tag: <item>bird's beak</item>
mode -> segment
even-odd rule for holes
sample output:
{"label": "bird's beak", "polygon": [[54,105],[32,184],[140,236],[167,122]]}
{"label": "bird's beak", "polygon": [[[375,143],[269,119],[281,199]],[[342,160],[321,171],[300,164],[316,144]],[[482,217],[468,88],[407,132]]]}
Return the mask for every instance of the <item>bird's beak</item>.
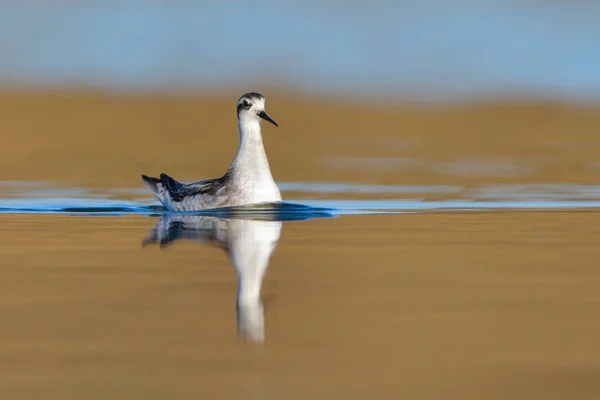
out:
{"label": "bird's beak", "polygon": [[273,124],[278,127],[278,124],[272,119],[267,115],[265,111],[262,111],[257,115],[261,118]]}

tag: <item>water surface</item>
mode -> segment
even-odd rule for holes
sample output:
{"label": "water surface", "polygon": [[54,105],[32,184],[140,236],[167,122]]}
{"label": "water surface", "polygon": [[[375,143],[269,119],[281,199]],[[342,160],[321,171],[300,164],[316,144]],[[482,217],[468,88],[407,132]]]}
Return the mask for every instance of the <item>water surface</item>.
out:
{"label": "water surface", "polygon": [[8,398],[102,399],[205,397],[216,398],[342,398],[505,399],[594,399],[600,393],[597,350],[600,275],[597,265],[600,221],[596,212],[554,211],[550,212],[452,213],[376,215],[353,215],[297,221],[191,216],[129,214],[118,217],[53,214],[2,214],[0,229],[0,319],[1,391]]}

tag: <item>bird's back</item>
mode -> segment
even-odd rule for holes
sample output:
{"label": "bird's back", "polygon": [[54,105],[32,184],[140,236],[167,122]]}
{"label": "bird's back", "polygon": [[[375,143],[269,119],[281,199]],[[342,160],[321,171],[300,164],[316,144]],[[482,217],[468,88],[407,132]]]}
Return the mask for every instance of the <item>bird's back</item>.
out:
{"label": "bird's back", "polygon": [[226,206],[228,201],[225,190],[229,181],[229,177],[227,173],[221,178],[207,180],[186,184],[177,181],[163,172],[158,179],[142,175],[144,182],[152,191],[165,208],[174,211],[188,211],[215,208]]}

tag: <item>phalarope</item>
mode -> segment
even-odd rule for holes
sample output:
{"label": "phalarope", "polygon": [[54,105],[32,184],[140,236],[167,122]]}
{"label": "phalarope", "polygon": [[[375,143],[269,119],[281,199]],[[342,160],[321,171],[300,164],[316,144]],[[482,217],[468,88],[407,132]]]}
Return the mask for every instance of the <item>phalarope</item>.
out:
{"label": "phalarope", "polygon": [[158,179],[142,175],[143,181],[152,191],[165,208],[174,211],[189,211],[222,207],[240,206],[259,203],[272,203],[281,201],[281,195],[278,187],[272,177],[262,140],[260,124],[262,118],[278,127],[278,124],[265,113],[265,97],[258,93],[250,92],[240,97],[237,104],[237,111],[240,139],[240,143],[237,154],[225,174],[219,178],[200,181],[188,184],[180,183],[163,172]]}

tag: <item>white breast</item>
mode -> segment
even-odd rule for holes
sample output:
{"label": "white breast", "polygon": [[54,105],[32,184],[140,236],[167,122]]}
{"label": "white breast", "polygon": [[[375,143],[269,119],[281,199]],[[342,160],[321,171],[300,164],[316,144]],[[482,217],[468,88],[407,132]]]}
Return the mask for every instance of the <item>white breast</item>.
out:
{"label": "white breast", "polygon": [[248,203],[254,203],[277,202],[282,201],[281,195],[279,189],[275,183],[272,179],[262,179],[255,182],[254,183],[248,197]]}

